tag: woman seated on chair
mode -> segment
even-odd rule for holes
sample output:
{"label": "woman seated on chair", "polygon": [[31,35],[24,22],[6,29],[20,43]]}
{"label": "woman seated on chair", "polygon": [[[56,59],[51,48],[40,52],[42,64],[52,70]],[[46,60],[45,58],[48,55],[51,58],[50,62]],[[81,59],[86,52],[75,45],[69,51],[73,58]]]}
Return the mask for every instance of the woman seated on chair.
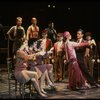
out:
{"label": "woman seated on chair", "polygon": [[[43,88],[43,83],[45,82],[45,78],[47,82],[49,87],[54,88],[55,88],[54,85],[53,81],[52,83],[53,79],[53,76],[51,75],[53,66],[51,65],[53,64],[45,64],[41,63],[43,62],[41,57],[43,57],[42,54],[44,53],[45,55],[45,52],[41,52],[41,51],[37,53],[37,57],[36,55],[34,60],[29,60],[28,62],[29,70],[34,71],[36,71],[38,74],[40,81],[40,88],[42,92],[46,94],[46,93]],[[24,51],[29,55],[33,55],[34,53],[35,52],[31,50],[28,46],[28,41],[23,42],[25,43]],[[50,72],[50,76],[49,74]]]}
{"label": "woman seated on chair", "polygon": [[26,46],[26,45],[25,41],[19,40],[18,42],[17,40],[17,45],[18,49],[16,49],[16,58],[15,67],[15,71],[14,75],[15,73],[15,78],[21,83],[26,83],[31,80],[31,81],[33,84],[36,90],[41,97],[47,97],[47,95],[43,93],[42,92],[38,82],[39,77],[37,73],[38,72],[32,71],[27,70],[28,66],[28,63],[26,63],[30,60],[34,60],[35,56],[38,55],[39,55],[39,53],[35,53],[30,55],[27,54],[24,50]]}

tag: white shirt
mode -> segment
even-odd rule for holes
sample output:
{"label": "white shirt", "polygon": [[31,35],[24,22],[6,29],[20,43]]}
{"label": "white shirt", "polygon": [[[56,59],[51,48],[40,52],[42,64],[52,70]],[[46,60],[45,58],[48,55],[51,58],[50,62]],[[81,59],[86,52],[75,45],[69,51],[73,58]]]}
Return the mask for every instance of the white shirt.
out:
{"label": "white shirt", "polygon": [[62,51],[62,47],[63,41],[58,41],[57,44],[57,52]]}
{"label": "white shirt", "polygon": [[41,46],[42,50],[45,51],[46,49],[46,39],[42,39]]}

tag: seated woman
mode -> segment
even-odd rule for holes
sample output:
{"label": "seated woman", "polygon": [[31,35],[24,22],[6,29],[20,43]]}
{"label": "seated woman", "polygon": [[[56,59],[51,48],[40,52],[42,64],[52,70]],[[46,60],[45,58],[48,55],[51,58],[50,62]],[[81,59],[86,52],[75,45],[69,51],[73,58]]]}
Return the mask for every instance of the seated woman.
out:
{"label": "seated woman", "polygon": [[[54,88],[55,88],[53,81],[53,78],[51,74],[54,74],[52,73],[53,67],[53,65],[51,64],[43,64],[43,56],[40,55],[35,58],[37,59],[33,61],[29,61],[29,63],[28,63],[31,71],[32,69],[34,71],[35,70],[38,74],[40,76],[41,84],[43,84],[43,81],[44,83],[46,78],[46,81],[49,87]],[[44,75],[44,77],[41,81],[41,79]],[[40,53],[39,51],[38,53]]]}
{"label": "seated woman", "polygon": [[29,55],[37,54],[36,55],[34,58],[36,59],[32,60],[29,60],[28,62],[29,70],[34,71],[36,71],[39,77],[40,83],[40,88],[43,93],[48,94],[44,91],[43,86],[44,81],[45,83],[45,77],[49,86],[54,87],[54,86],[48,75],[48,70],[53,66],[49,65],[48,64],[48,68],[47,70],[47,65],[43,64],[42,63],[41,57],[42,53],[42,52],[35,53],[30,50],[28,46],[28,41],[27,40],[23,43],[25,43],[24,50],[24,52],[28,54]]}
{"label": "seated woman", "polygon": [[[36,61],[32,63],[34,63],[37,62],[37,65],[39,65],[39,66],[42,65],[42,66],[46,66],[46,68],[48,72],[48,74],[50,81],[53,83],[53,87],[54,87],[54,78],[53,78],[53,64],[50,64],[50,63],[44,63],[44,61],[45,59],[48,60],[48,58],[52,54],[50,50],[47,50],[51,48],[51,46],[49,46],[50,44],[48,44],[48,42],[47,43],[44,43],[42,40],[47,38],[47,33],[46,33],[47,31],[46,30],[43,30],[42,35],[43,35],[43,39],[39,39],[39,40],[33,43],[33,45],[31,45],[31,47],[30,47],[33,52],[40,52],[45,54],[44,54],[37,57]],[[46,45],[46,47],[42,45]],[[49,47],[47,47],[47,46],[49,46]],[[45,44],[48,44],[48,45]],[[49,41],[50,42],[50,40]],[[43,48],[43,47],[45,47]],[[47,49],[47,48],[49,48]],[[45,50],[46,49],[46,50]],[[36,64],[35,65],[36,65]],[[47,78],[46,79],[47,79]]]}
{"label": "seated woman", "polygon": [[26,43],[22,41],[18,41],[17,43],[17,47],[19,47],[19,48],[15,50],[17,50],[16,53],[16,58],[15,67],[15,71],[14,75],[15,73],[15,78],[21,83],[26,83],[31,80],[31,81],[33,84],[36,90],[41,97],[47,97],[47,95],[43,93],[42,92],[39,85],[38,80],[39,77],[37,73],[38,72],[32,71],[27,70],[28,66],[28,61],[30,60],[34,60],[34,59],[36,55],[35,53],[30,55],[27,54],[24,50],[26,46]]}

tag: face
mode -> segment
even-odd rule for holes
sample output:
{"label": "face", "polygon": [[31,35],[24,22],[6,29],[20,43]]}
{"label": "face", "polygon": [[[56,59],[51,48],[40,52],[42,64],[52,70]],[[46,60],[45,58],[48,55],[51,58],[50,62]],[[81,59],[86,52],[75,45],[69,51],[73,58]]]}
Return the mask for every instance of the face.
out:
{"label": "face", "polygon": [[47,37],[47,34],[42,34],[42,37],[45,38]]}
{"label": "face", "polygon": [[78,31],[77,34],[77,39],[81,39],[83,36],[82,32],[80,31]]}
{"label": "face", "polygon": [[37,19],[35,18],[32,19],[32,24],[36,25],[37,23]]}
{"label": "face", "polygon": [[87,41],[91,40],[91,36],[86,36],[86,40],[89,40]]}
{"label": "face", "polygon": [[28,47],[28,41],[26,39],[23,43],[24,48],[25,47]]}
{"label": "face", "polygon": [[49,26],[50,28],[54,28],[54,23],[50,23]]}
{"label": "face", "polygon": [[17,20],[17,22],[16,22],[18,26],[21,26],[22,22],[22,20]]}
{"label": "face", "polygon": [[71,38],[71,34],[68,32],[64,32],[64,41],[68,40],[66,39],[70,40]]}
{"label": "face", "polygon": [[61,36],[57,36],[57,40],[60,41],[64,40],[63,39],[63,37]]}

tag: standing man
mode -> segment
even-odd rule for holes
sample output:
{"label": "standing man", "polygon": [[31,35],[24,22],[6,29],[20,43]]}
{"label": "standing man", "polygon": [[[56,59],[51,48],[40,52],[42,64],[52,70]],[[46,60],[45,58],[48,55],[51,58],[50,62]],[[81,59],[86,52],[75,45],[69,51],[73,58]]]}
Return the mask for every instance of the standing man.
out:
{"label": "standing man", "polygon": [[[52,43],[51,39],[47,38],[48,34],[47,35],[48,31],[47,30],[43,30],[42,33],[42,38],[40,39],[41,43],[40,46],[41,50],[47,52],[51,49],[52,45]],[[50,57],[51,59],[51,55],[50,55],[44,59],[44,63],[46,64],[50,64],[51,60]]]}
{"label": "standing man", "polygon": [[[76,48],[76,50],[77,60],[81,71],[83,75],[87,81],[88,82],[93,86],[99,87],[99,86],[94,80],[92,76],[90,75],[86,66],[84,57],[86,48],[84,47],[80,47]],[[80,28],[77,32],[77,41],[78,43],[82,43],[86,41],[83,39],[84,33],[83,35],[83,30],[81,29]]]}
{"label": "standing man", "polygon": [[86,36],[86,40],[90,42],[93,41],[95,43],[93,45],[86,47],[85,55],[85,59],[88,70],[91,76],[93,77],[93,73],[94,63],[93,59],[95,58],[96,60],[97,48],[96,43],[94,39],[92,39],[91,32],[86,32],[85,35]]}
{"label": "standing man", "polygon": [[58,33],[57,36],[57,41],[58,42],[54,43],[54,48],[53,46],[54,52],[55,63],[54,66],[54,77],[55,81],[62,81],[63,77],[63,61],[64,51],[63,44],[64,46],[63,37],[63,33]]}
{"label": "standing man", "polygon": [[55,29],[54,28],[54,24],[55,23],[51,22],[48,24],[48,28],[45,29],[48,30],[48,38],[51,39],[53,44],[56,42],[57,38],[57,33]]}
{"label": "standing man", "polygon": [[[11,54],[13,57],[15,53],[15,45],[16,47],[15,42],[19,40],[17,39],[21,39],[21,40],[25,39],[25,31],[23,27],[21,26],[22,24],[22,18],[21,17],[17,17],[16,20],[16,25],[11,27],[7,33],[7,36],[8,34],[9,38],[12,42],[12,44],[13,46],[8,48],[8,49],[13,48],[11,51],[12,51]],[[8,45],[9,45],[9,44],[8,43]],[[9,51],[10,51],[10,50],[9,49]],[[12,53],[13,53],[13,54],[12,55]]]}
{"label": "standing man", "polygon": [[30,47],[33,43],[33,42],[37,41],[37,40],[39,37],[39,27],[37,25],[37,19],[34,17],[33,16],[31,23],[32,21],[32,25],[29,26],[27,30],[27,36],[28,44]]}

